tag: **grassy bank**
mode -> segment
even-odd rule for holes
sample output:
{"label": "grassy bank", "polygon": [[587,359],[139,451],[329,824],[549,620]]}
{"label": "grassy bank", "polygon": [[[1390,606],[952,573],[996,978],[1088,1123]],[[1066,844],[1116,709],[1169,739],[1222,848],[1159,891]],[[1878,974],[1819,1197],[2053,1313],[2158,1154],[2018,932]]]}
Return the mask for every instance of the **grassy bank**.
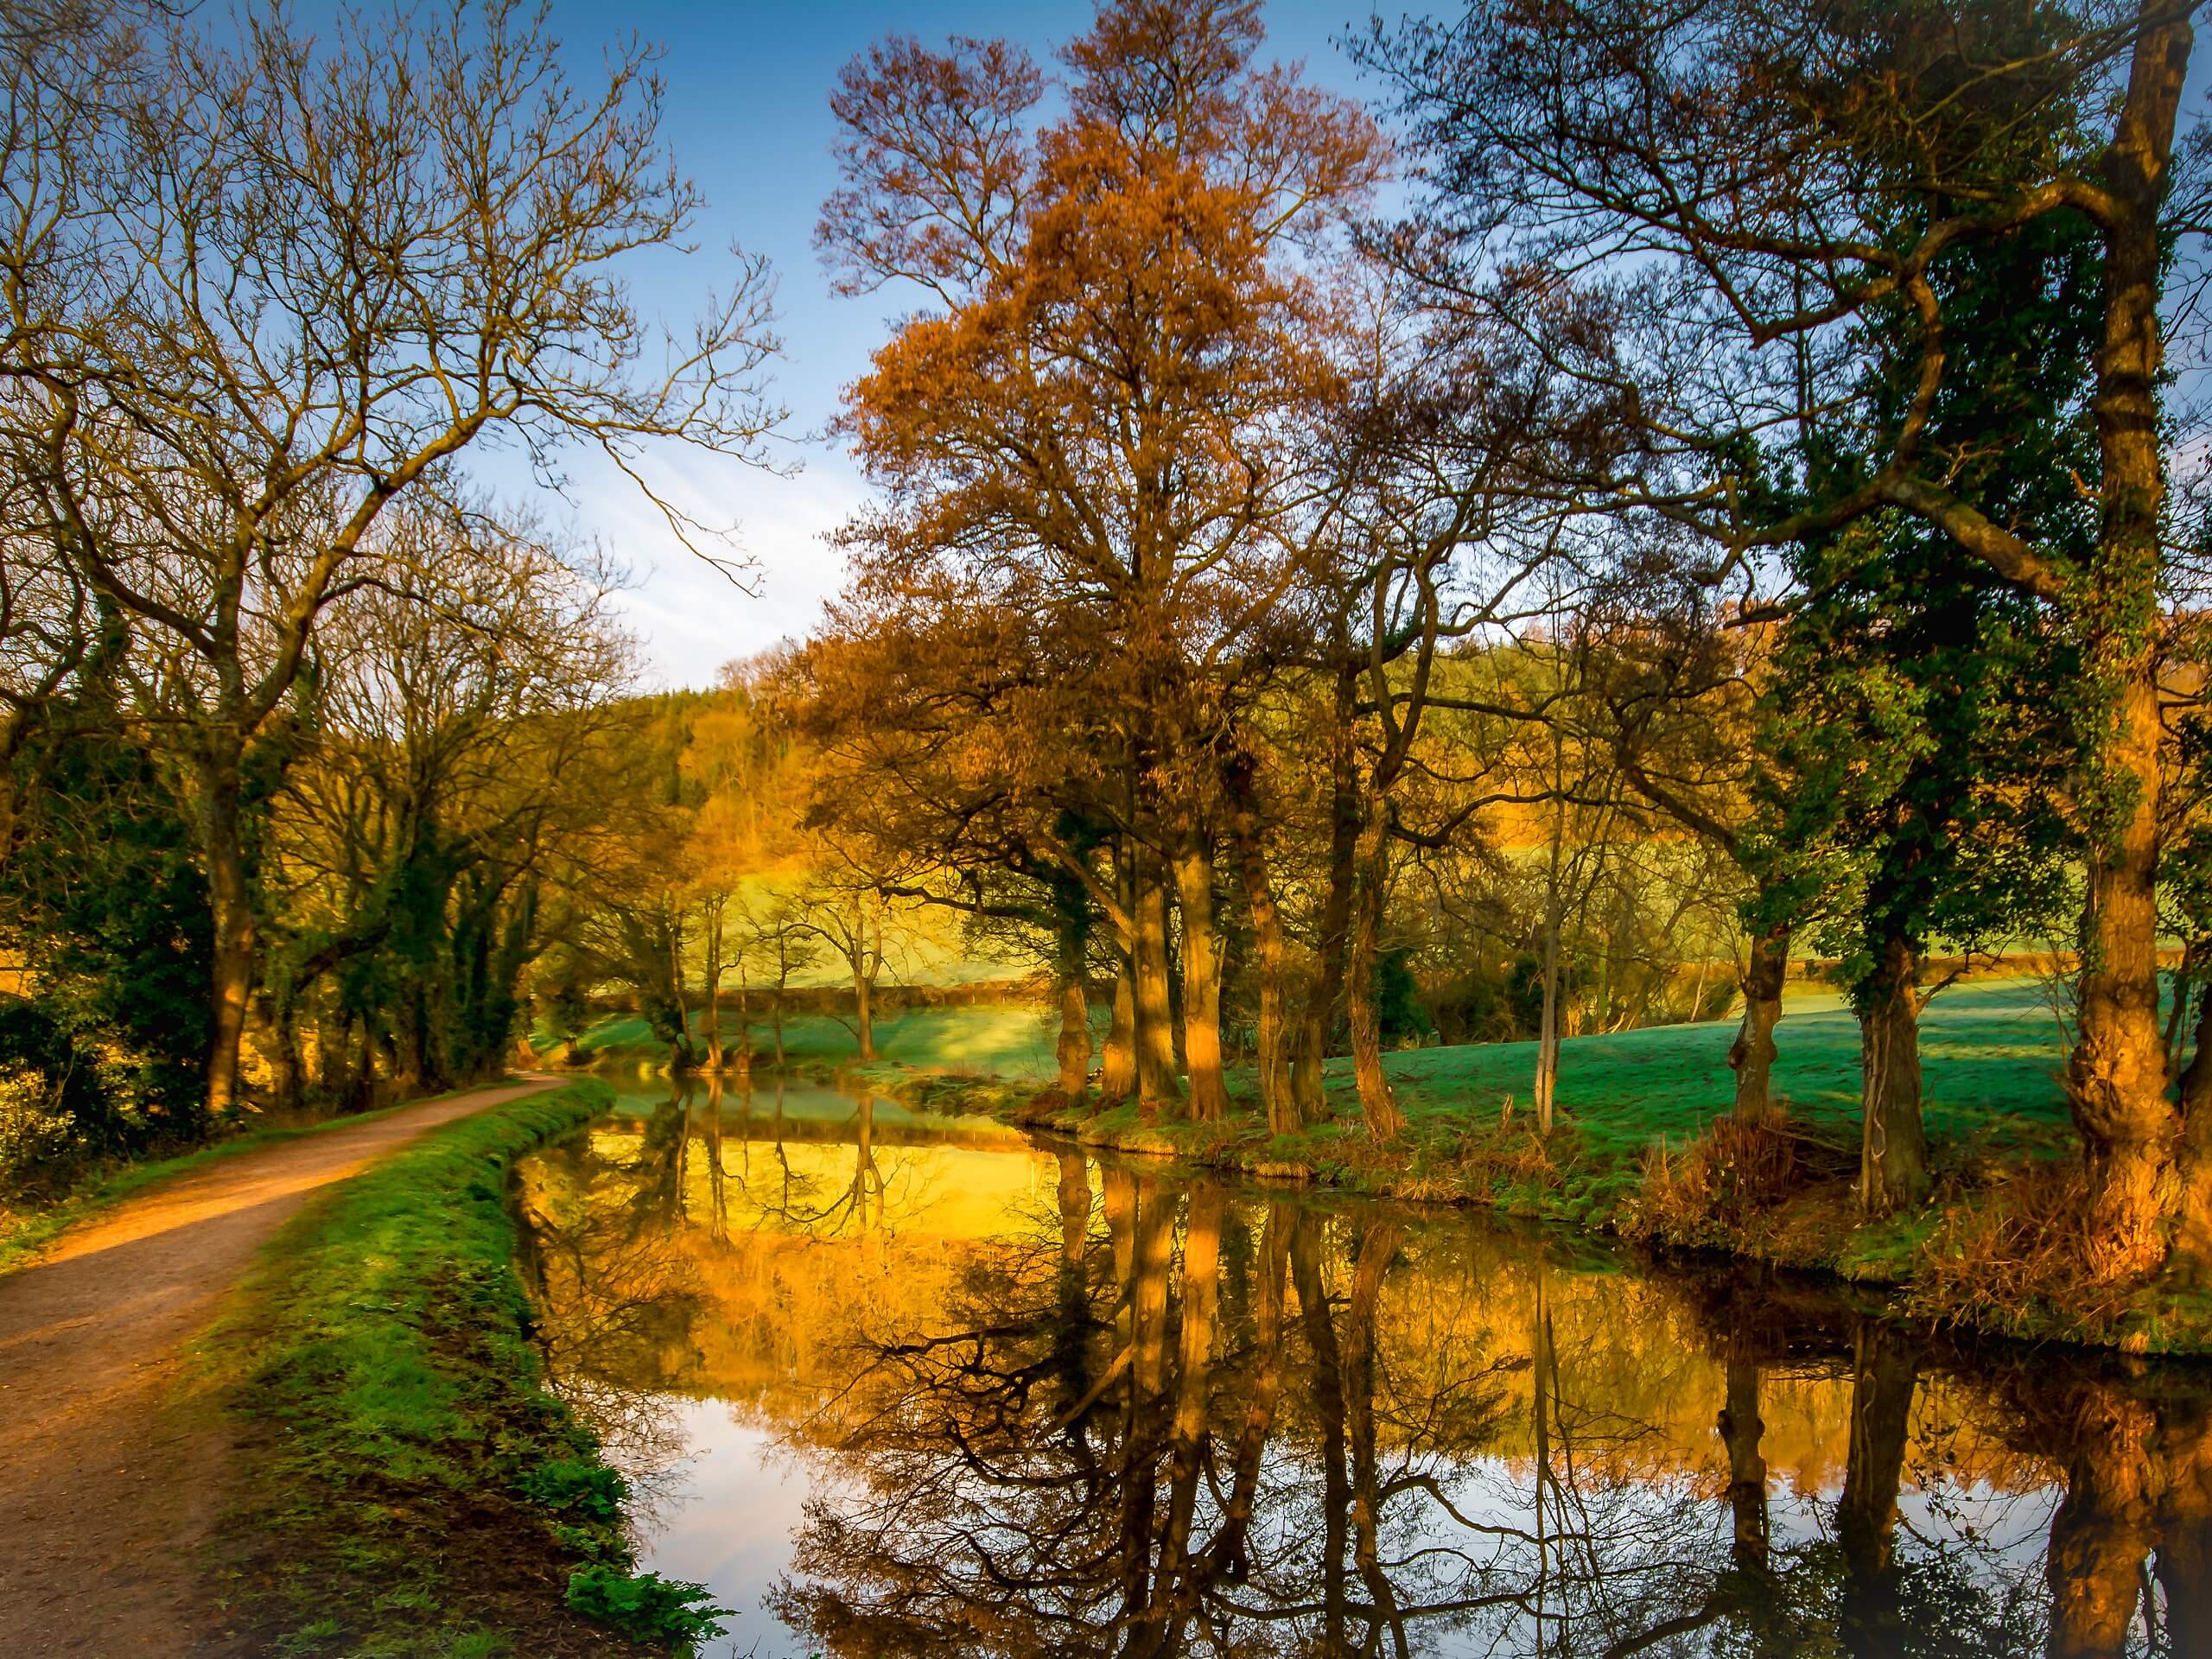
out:
{"label": "grassy bank", "polygon": [[[1402,1143],[1380,1148],[1368,1137],[1346,1059],[1328,1063],[1328,1116],[1294,1136],[1269,1137],[1259,1120],[1249,1075],[1231,1076],[1240,1109],[1222,1124],[1197,1125],[1125,1104],[1100,1110],[1093,1101],[1051,1116],[1054,1125],[1092,1142],[1409,1197],[1478,1199],[1514,1213],[1599,1225],[1618,1212],[1660,1147],[1683,1147],[1732,1107],[1733,1077],[1726,1060],[1736,1024],[1715,1020],[1568,1039],[1562,1044],[1557,1095],[1559,1125],[1548,1146],[1536,1145],[1528,1111],[1537,1046],[1525,1042],[1407,1049],[1384,1055],[1385,1070],[1408,1126]],[[2071,1144],[2063,1090],[2064,1042],[2037,982],[2015,978],[1970,982],[1945,991],[1930,1007],[1923,1028],[1923,1069],[1929,1136],[1951,1160],[2056,1151]],[[1855,1144],[1859,1084],[1857,1024],[1840,998],[1817,988],[1793,992],[1780,1030],[1774,1085],[1796,1128],[1810,1141],[1845,1148]],[[889,1060],[847,1075],[914,1103],[1006,1112],[1021,1109],[1036,1086],[988,1068],[901,1066]]]}
{"label": "grassy bank", "polygon": [[[1931,1132],[1940,1137],[2041,1137],[2064,1128],[2063,1041],[2037,981],[2012,977],[1967,982],[1943,992],[1930,1007],[1923,1040]],[[786,1050],[791,1071],[835,1073],[907,1096],[918,1090],[949,1093],[987,1081],[1025,1097],[1052,1081],[1058,1016],[1036,1007],[909,1008],[876,1021],[877,1061],[862,1066],[851,1033],[823,1015],[795,1016],[787,1025]],[[1602,1141],[1624,1140],[1638,1149],[1663,1133],[1678,1142],[1731,1106],[1733,1083],[1725,1058],[1737,1026],[1728,1020],[1570,1039],[1563,1044],[1559,1097],[1561,1111]],[[1456,1133],[1484,1116],[1496,1117],[1508,1096],[1524,1112],[1535,1066],[1535,1044],[1524,1042],[1409,1049],[1385,1054],[1384,1065],[1411,1119],[1445,1118]],[[1794,988],[1788,1000],[1776,1084],[1798,1116],[1825,1124],[1855,1122],[1859,1089],[1857,1026],[1840,998],[1824,988]],[[668,1057],[638,1016],[606,1020],[581,1045],[594,1062],[661,1067]],[[1358,1126],[1348,1060],[1331,1063],[1330,1086],[1336,1119]],[[1252,1081],[1240,1073],[1231,1084],[1249,1097]],[[755,1027],[756,1049],[766,1049],[766,1027]]]}
{"label": "grassy bank", "polygon": [[505,1192],[512,1160],[587,1121],[609,1097],[602,1084],[582,1083],[479,1113],[438,1130],[336,1189],[278,1235],[207,1347],[216,1384],[243,1444],[236,1508],[225,1526],[225,1611],[248,1652],[288,1655],[374,1654],[407,1659],[634,1655],[677,1651],[705,1624],[689,1588],[634,1575],[620,1518],[621,1484],[585,1429],[543,1389]]}
{"label": "grassy bank", "polygon": [[1936,1194],[1926,1210],[1889,1222],[1862,1224],[1854,1202],[1859,1090],[1858,1027],[1840,998],[1815,988],[1793,992],[1779,1032],[1775,1089],[1788,1108],[1784,1124],[1749,1140],[1713,1129],[1732,1109],[1732,1020],[1572,1038],[1562,1045],[1556,1128],[1547,1141],[1534,1135],[1528,1107],[1536,1046],[1517,1043],[1398,1051],[1384,1062],[1408,1128],[1402,1140],[1383,1147],[1368,1136],[1345,1061],[1331,1063],[1328,1116],[1291,1136],[1268,1135],[1244,1077],[1232,1080],[1240,1109],[1222,1123],[1200,1125],[1126,1103],[1039,1102],[1017,1078],[878,1065],[855,1076],[915,1104],[996,1113],[1072,1135],[1087,1144],[1392,1198],[1474,1205],[1673,1247],[1724,1251],[1900,1289],[1913,1312],[2008,1335],[2069,1339],[2154,1351],[2212,1351],[2212,1297],[2151,1288],[2083,1295],[2066,1249],[2074,1142],[2062,1083],[2066,1041],[2038,981],[2023,976],[1965,982],[1938,995],[1923,1021],[1923,1073]]}

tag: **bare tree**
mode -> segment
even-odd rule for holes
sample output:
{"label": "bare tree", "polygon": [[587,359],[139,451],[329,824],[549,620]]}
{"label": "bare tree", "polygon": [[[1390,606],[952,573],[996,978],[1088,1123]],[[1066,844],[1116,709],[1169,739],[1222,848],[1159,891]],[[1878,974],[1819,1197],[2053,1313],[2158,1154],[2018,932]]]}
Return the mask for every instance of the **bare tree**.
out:
{"label": "bare tree", "polygon": [[[175,26],[144,50],[147,86],[73,129],[67,166],[19,171],[0,272],[0,308],[19,323],[0,339],[3,435],[59,569],[141,635],[140,692],[169,724],[192,784],[215,929],[209,1109],[230,1109],[259,930],[250,870],[246,771],[300,683],[319,619],[349,594],[404,585],[404,551],[380,530],[387,507],[409,493],[450,493],[454,457],[495,435],[520,445],[548,482],[571,445],[594,446],[634,479],[645,445],[666,438],[751,459],[774,418],[757,377],[772,348],[766,267],[739,256],[733,289],[681,340],[659,338],[639,315],[618,275],[626,255],[679,242],[698,202],[662,146],[653,53],[632,42],[616,48],[601,80],[572,79],[543,18],[507,0],[443,10],[344,18],[319,42],[276,10],[250,13],[233,47]],[[666,508],[680,534],[701,530]]]}

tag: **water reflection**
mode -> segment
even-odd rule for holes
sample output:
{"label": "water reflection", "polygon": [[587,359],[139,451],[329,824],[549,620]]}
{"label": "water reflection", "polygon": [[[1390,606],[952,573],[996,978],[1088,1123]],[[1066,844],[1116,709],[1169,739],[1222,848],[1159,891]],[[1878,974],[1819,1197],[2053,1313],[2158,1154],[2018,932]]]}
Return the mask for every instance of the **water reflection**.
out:
{"label": "water reflection", "polygon": [[1313,1198],[1032,1146],[1009,1131],[815,1089],[721,1096],[702,1087],[686,1099],[637,1103],[524,1169],[523,1198],[552,1371],[645,1484],[648,1557],[747,1610],[736,1650],[857,1656],[1045,1655],[2197,1655],[2212,1652],[2212,1376],[2200,1368],[1958,1347],[1824,1292],[1742,1274],[1670,1271],[1460,1217]]}

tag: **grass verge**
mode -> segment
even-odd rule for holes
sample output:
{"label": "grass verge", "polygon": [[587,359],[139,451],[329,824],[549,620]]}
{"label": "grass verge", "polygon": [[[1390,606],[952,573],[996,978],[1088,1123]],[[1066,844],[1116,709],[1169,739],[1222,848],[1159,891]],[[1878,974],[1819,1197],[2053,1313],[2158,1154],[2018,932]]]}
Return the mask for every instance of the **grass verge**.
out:
{"label": "grass verge", "polygon": [[275,1238],[207,1344],[215,1386],[242,1443],[237,1499],[218,1570],[226,1616],[243,1651],[288,1656],[377,1655],[396,1659],[476,1659],[681,1653],[712,1630],[700,1591],[636,1573],[621,1521],[622,1484],[582,1425],[544,1389],[506,1200],[506,1174],[515,1159],[587,1122],[611,1096],[604,1085],[587,1082],[490,1109],[436,1130],[332,1192]]}

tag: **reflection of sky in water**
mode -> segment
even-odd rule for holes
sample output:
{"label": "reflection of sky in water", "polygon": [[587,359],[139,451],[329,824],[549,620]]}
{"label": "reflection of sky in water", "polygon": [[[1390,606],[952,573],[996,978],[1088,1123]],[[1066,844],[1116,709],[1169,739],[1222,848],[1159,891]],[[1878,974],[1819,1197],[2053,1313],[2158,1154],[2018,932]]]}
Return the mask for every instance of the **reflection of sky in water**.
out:
{"label": "reflection of sky in water", "polygon": [[673,1397],[664,1402],[690,1455],[640,1529],[649,1529],[642,1564],[666,1577],[709,1585],[734,1616],[725,1620],[728,1638],[707,1649],[707,1659],[750,1654],[756,1659],[783,1659],[805,1651],[760,1601],[763,1588],[779,1579],[789,1560],[810,1481],[791,1458],[779,1452],[772,1433],[738,1424],[726,1402]]}
{"label": "reflection of sky in water", "polygon": [[[750,1421],[747,1408],[722,1401],[671,1396],[664,1402],[686,1450],[681,1468],[661,1476],[649,1512],[640,1516],[641,1565],[667,1577],[706,1584],[732,1612],[725,1639],[704,1650],[702,1659],[807,1659],[811,1650],[762,1605],[763,1591],[784,1574],[804,1518],[804,1504],[823,1475],[790,1453],[774,1427]],[[2014,1579],[2014,1593],[2033,1593],[2059,1492],[2054,1488],[2011,1493],[1979,1483],[1938,1482],[1899,1494],[1898,1549],[1909,1560],[1928,1540],[1942,1541],[1969,1528],[1986,1549],[1991,1567]],[[1462,1467],[1448,1489],[1453,1508],[1473,1528],[1526,1528],[1531,1513],[1532,1466],[1527,1459],[1478,1459]],[[1835,1492],[1776,1496],[1770,1509],[1772,1541],[1779,1550],[1809,1544],[1831,1535]],[[1639,1516],[1615,1517],[1662,1528],[1672,1501],[1684,1497],[1686,1484],[1655,1483],[1629,1495]],[[1424,1548],[1469,1549],[1469,1532],[1435,1525],[1410,1528],[1396,1542],[1406,1555]],[[1445,1656],[1491,1651],[1490,1639],[1471,1630],[1459,1643],[1433,1626],[1420,1650]],[[1297,1460],[1270,1456],[1265,1484],[1295,1483],[1312,1472]],[[1727,1517],[1714,1506],[1709,1512],[1710,1541],[1724,1548]]]}
{"label": "reflection of sky in water", "polygon": [[[553,1263],[573,1262],[581,1278],[546,1281],[556,1376],[563,1329],[619,1326],[607,1311],[639,1291],[670,1306],[624,1344],[594,1350],[577,1393],[617,1401],[638,1448],[611,1434],[612,1454],[636,1465],[643,1565],[708,1586],[735,1613],[715,1655],[800,1659],[817,1650],[764,1605],[810,1528],[806,1499],[912,1552],[925,1568],[977,1539],[1018,1552],[1023,1543],[952,1456],[933,1468],[929,1413],[950,1395],[866,1371],[851,1351],[856,1339],[911,1339],[1001,1321],[1014,1344],[1035,1338],[1070,1221],[1083,1243],[1092,1375],[1126,1335],[1132,1237],[1110,1215],[1104,1168],[1086,1157],[1065,1218],[1063,1149],[1034,1147],[998,1124],[941,1119],[814,1088],[785,1090],[780,1122],[770,1097],[723,1097],[717,1167],[702,1096],[686,1113],[641,1099],[524,1173],[525,1206]],[[1840,1503],[1855,1421],[1852,1343],[1871,1328],[1798,1286],[1785,1301],[1732,1309],[1726,1337],[1705,1289],[1588,1249],[1548,1262],[1544,1243],[1465,1217],[1232,1187],[1211,1211],[1224,1244],[1207,1428],[1217,1460],[1228,1458],[1249,1395],[1257,1263],[1270,1227],[1320,1237],[1327,1317],[1349,1345],[1358,1243],[1372,1230],[1391,1241],[1369,1311],[1384,1559],[1429,1613],[1409,1627],[1411,1651],[1440,1656],[1514,1654],[1552,1651],[1558,1629],[1636,1632],[1729,1592],[1732,1530],[1721,1356],[1755,1347],[1768,1539],[1789,1596],[1829,1604],[1837,1593]],[[1983,1374],[1971,1357],[1915,1346],[1912,1419],[1889,1539],[1900,1563],[1935,1565],[2012,1618],[2045,1618],[2044,1555],[2069,1453],[2012,1421],[2062,1360]],[[1260,1461],[1251,1581],[1217,1586],[1218,1611],[1237,1622],[1307,1597],[1323,1509],[1317,1352],[1294,1275],[1281,1299],[1283,1396]],[[1187,1306],[1180,1266],[1198,1210],[1179,1178],[1156,1164],[1111,1178],[1173,1206],[1169,1308]],[[1023,1433],[984,1456],[1065,1483],[1046,1425],[1065,1401],[1042,1385],[1022,1408]],[[1535,1348],[1541,1307],[1555,1376],[1542,1431],[1553,1459],[1549,1505],[1538,1526]],[[887,1404],[923,1437],[881,1465],[851,1449]],[[924,1515],[910,1534],[897,1495],[917,1470],[971,1507]],[[1289,1652],[1308,1641],[1311,1611],[1248,1625]],[[1194,1544],[1221,1522],[1219,1469],[1198,1501]],[[1179,1310],[1163,1326],[1165,1401],[1179,1365]],[[1710,1651],[1711,1629],[1648,1649],[1669,1656]],[[1097,1445],[1119,1447],[1110,1393]],[[1491,1605],[1456,1609],[1454,1596],[1479,1589]]]}

